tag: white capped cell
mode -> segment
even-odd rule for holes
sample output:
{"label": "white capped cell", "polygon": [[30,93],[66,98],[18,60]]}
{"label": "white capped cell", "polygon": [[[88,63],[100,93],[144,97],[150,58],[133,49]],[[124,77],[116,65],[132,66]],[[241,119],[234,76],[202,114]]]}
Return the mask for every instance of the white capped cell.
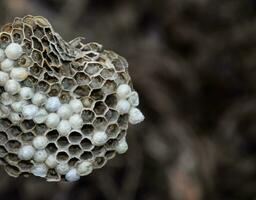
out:
{"label": "white capped cell", "polygon": [[79,114],[75,114],[71,116],[69,120],[69,122],[72,128],[75,129],[80,129],[82,127],[83,123],[83,121],[80,115]]}
{"label": "white capped cell", "polygon": [[133,91],[130,95],[128,99],[128,100],[132,107],[137,107],[139,104],[139,96],[137,92],[135,91]]}
{"label": "white capped cell", "polygon": [[4,105],[11,105],[12,104],[14,100],[12,95],[6,92],[3,92],[1,95],[1,103]]}
{"label": "white capped cell", "polygon": [[19,92],[21,87],[20,86],[20,85],[17,81],[13,80],[8,80],[5,85],[4,87],[5,91],[13,95],[18,93]]}
{"label": "white capped cell", "polygon": [[74,182],[79,180],[80,178],[80,177],[76,169],[72,169],[65,175],[65,179],[69,182]]}
{"label": "white capped cell", "polygon": [[48,116],[48,112],[44,109],[39,109],[39,110],[35,115],[33,118],[33,120],[36,124],[40,124],[45,122]]}
{"label": "white capped cell", "polygon": [[93,167],[91,162],[85,161],[84,161],[80,163],[77,168],[77,171],[80,176],[84,176],[88,175],[93,171]]}
{"label": "white capped cell", "polygon": [[1,71],[0,72],[0,86],[4,86],[7,81],[9,80],[9,76],[8,73]]}
{"label": "white capped cell", "polygon": [[103,131],[98,131],[94,133],[92,139],[92,143],[98,146],[102,145],[106,143],[108,138],[106,133]]}
{"label": "white capped cell", "polygon": [[33,140],[32,142],[34,147],[37,149],[41,150],[45,148],[47,146],[48,142],[48,141],[47,137],[43,136],[36,136]]}
{"label": "white capped cell", "polygon": [[72,129],[71,125],[68,120],[62,120],[59,124],[57,128],[58,133],[61,135],[65,136],[69,134]]}
{"label": "white capped cell", "polygon": [[35,93],[32,99],[32,103],[38,106],[43,105],[46,101],[47,99],[45,95],[39,92]]}
{"label": "white capped cell", "polygon": [[128,145],[125,139],[121,139],[123,140],[120,140],[115,148],[115,149],[117,152],[117,153],[121,154],[125,153],[128,149]]}
{"label": "white capped cell", "polygon": [[16,60],[22,55],[23,51],[21,45],[20,45],[16,43],[12,43],[10,44],[6,47],[5,52],[6,55],[9,59]]}
{"label": "white capped cell", "polygon": [[21,160],[29,160],[33,158],[35,152],[35,148],[34,150],[33,146],[29,145],[24,145],[26,146],[23,146],[19,149],[18,156]]}
{"label": "white capped cell", "polygon": [[122,99],[118,101],[116,108],[120,114],[125,114],[129,112],[130,108],[131,107],[129,102],[126,100]]}
{"label": "white capped cell", "polygon": [[145,118],[141,111],[137,108],[132,108],[129,113],[129,122],[132,124],[137,124],[143,121]]}
{"label": "white capped cell", "polygon": [[33,175],[44,178],[45,177],[46,177],[48,169],[48,168],[45,164],[41,163],[42,164],[35,164],[31,171]]}
{"label": "white capped cell", "polygon": [[32,104],[28,104],[30,105],[25,105],[22,110],[22,114],[25,119],[33,119],[33,118],[37,113],[39,109],[38,108],[38,107]]}
{"label": "white capped cell", "polygon": [[5,72],[9,72],[13,69],[14,65],[14,61],[7,58],[8,59],[3,60],[1,63],[1,70]]}
{"label": "white capped cell", "polygon": [[28,76],[28,73],[26,69],[22,67],[16,67],[12,69],[10,75],[11,78],[17,81],[21,81],[25,80]]}
{"label": "white capped cell", "polygon": [[27,87],[23,87],[21,88],[19,93],[22,99],[27,100],[31,99],[34,95],[34,93],[32,89],[33,88]]}
{"label": "white capped cell", "polygon": [[33,158],[35,162],[39,163],[44,162],[47,158],[48,156],[46,150],[42,149],[44,150],[40,150],[36,151]]}
{"label": "white capped cell", "polygon": [[69,165],[66,163],[61,163],[57,165],[56,169],[57,173],[62,174],[60,175],[65,175],[67,172],[68,174],[68,172],[70,169]]}
{"label": "white capped cell", "polygon": [[9,116],[9,118],[12,122],[13,123],[15,124],[21,122],[22,120],[21,116],[20,115],[20,114],[13,112],[11,112]]}
{"label": "white capped cell", "polygon": [[73,112],[72,113],[72,109],[70,105],[68,104],[64,104],[58,109],[57,114],[63,119],[69,119],[71,116]]}
{"label": "white capped cell", "polygon": [[20,112],[18,113],[22,112],[23,107],[28,104],[28,102],[24,100],[20,100],[22,101],[14,102],[11,104],[11,109],[12,107],[13,111],[18,112]]}
{"label": "white capped cell", "polygon": [[60,108],[61,104],[61,103],[58,97],[49,97],[46,102],[45,107],[49,112],[55,112]]}
{"label": "white capped cell", "polygon": [[55,113],[50,113],[47,118],[46,121],[46,123],[47,127],[52,128],[56,128],[58,125],[60,121],[60,119],[59,115],[58,115]]}
{"label": "white capped cell", "polygon": [[83,106],[82,102],[78,99],[74,99],[70,101],[69,104],[71,107],[74,113],[80,113],[82,111],[83,107]]}
{"label": "white capped cell", "polygon": [[57,165],[58,164],[56,159],[54,155],[49,155],[45,162],[46,165],[50,168],[55,168]]}
{"label": "white capped cell", "polygon": [[119,98],[124,99],[128,98],[131,93],[131,87],[127,84],[121,84],[117,89],[117,94]]}

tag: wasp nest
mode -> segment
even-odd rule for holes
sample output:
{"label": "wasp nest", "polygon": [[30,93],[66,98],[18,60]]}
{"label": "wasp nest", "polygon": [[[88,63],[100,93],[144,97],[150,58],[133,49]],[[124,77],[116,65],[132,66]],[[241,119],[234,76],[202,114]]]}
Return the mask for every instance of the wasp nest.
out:
{"label": "wasp nest", "polygon": [[121,154],[127,152],[126,134],[128,127],[128,123],[137,124],[145,118],[138,108],[139,100],[137,92],[133,90],[126,60],[113,52],[105,50],[98,43],[83,43],[81,37],[66,43],[53,29],[47,20],[42,17],[27,16],[23,18],[16,18],[13,23],[3,26],[0,35],[0,117],[0,159],[7,173],[12,176],[17,177],[21,175],[27,176],[31,174],[44,178],[48,181],[58,181],[62,180],[75,181],[82,176],[88,175],[95,169],[103,167],[107,161],[115,157],[116,153]]}

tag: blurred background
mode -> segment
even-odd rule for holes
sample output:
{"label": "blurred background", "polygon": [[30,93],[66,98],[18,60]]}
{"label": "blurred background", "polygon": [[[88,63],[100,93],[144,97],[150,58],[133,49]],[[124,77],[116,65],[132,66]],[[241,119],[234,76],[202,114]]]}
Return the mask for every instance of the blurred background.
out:
{"label": "blurred background", "polygon": [[2,169],[0,173],[0,199],[33,200],[180,200],[256,200],[256,194],[256,4],[256,0],[0,0],[0,24],[2,25],[13,20],[17,16],[23,16],[28,14],[41,15],[49,19],[56,30],[68,41],[79,36],[84,36],[88,42],[96,41],[126,57],[130,64],[130,71],[136,90],[140,92],[142,110],[146,117],[146,121],[138,126],[130,127],[128,136],[129,150],[127,154],[117,157],[101,169],[75,183],[47,183],[36,178],[9,178]]}

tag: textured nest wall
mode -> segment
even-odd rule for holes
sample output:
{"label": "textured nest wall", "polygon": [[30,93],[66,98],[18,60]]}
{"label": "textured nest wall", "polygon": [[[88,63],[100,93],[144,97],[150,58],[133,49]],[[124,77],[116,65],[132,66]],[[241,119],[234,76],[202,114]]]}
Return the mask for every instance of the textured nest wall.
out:
{"label": "textured nest wall", "polygon": [[63,33],[63,38],[70,40],[75,36],[84,35],[87,41],[97,41],[125,56],[129,60],[131,77],[134,85],[140,94],[142,109],[148,119],[141,126],[132,128],[128,137],[130,147],[127,155],[113,159],[104,168],[73,184],[53,184],[43,183],[33,179],[11,179],[2,172],[1,179],[1,198],[20,199],[72,199],[76,193],[78,199],[120,199],[124,200],[137,199],[144,200],[172,199],[176,200],[223,199],[255,199],[255,174],[256,168],[255,151],[255,122],[256,118],[255,77],[256,13],[254,0],[203,0],[152,0],[142,1],[134,0],[114,1],[93,0],[89,1],[80,0],[46,1],[32,0],[1,0],[1,24],[12,20],[14,16],[23,16],[28,13],[47,17],[59,33]]}

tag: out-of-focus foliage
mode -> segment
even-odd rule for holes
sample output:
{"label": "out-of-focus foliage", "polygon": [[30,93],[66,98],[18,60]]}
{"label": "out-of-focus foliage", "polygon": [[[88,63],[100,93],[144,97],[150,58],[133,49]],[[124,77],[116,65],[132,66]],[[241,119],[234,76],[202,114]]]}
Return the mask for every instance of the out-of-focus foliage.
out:
{"label": "out-of-focus foliage", "polygon": [[1,11],[0,18],[1,25],[11,20],[16,16],[22,16],[27,14],[42,15],[49,19],[57,31],[63,35],[66,40],[82,35],[89,41],[96,41],[126,57],[130,63],[130,72],[133,78],[135,87],[141,95],[141,108],[146,116],[146,122],[129,130],[128,139],[130,149],[126,155],[118,157],[102,169],[74,184],[65,184],[47,183],[34,178],[23,178],[15,179],[8,177],[1,169],[0,199],[44,200],[95,199],[112,200],[163,200],[167,199],[176,200],[237,200],[250,200],[256,197],[256,157],[256,46],[256,0],[125,0],[121,1],[111,0],[4,0],[0,2]]}

